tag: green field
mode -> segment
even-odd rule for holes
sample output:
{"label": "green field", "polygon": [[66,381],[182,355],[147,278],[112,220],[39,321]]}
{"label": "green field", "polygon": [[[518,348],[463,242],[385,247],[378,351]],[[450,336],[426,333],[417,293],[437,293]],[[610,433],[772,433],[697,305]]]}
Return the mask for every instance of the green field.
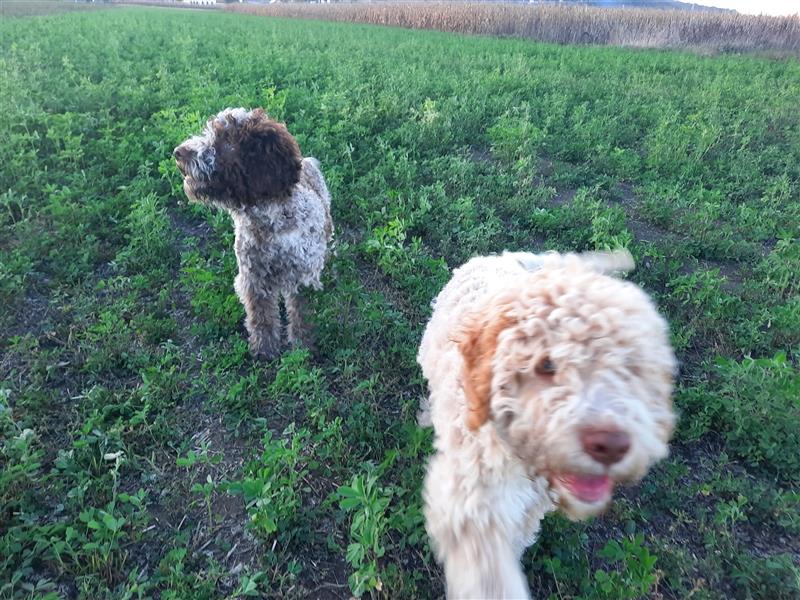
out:
{"label": "green field", "polygon": [[[185,11],[134,8],[0,21],[0,508],[0,598],[129,598],[350,597],[425,598],[443,595],[442,578],[429,549],[421,513],[420,486],[432,434],[414,423],[425,388],[414,358],[431,300],[448,278],[448,270],[475,254],[518,248],[537,251],[629,247],[640,265],[631,277],[652,294],[670,321],[682,371],[675,400],[681,416],[671,455],[638,486],[625,491],[604,517],[576,525],[552,514],[524,563],[538,598],[798,598],[800,575],[800,62],[742,56],[702,57],[686,53],[550,45],[437,33]],[[170,151],[222,107],[259,106],[289,125],[305,154],[319,157],[332,192],[337,254],[326,270],[325,291],[309,295],[317,334],[315,351],[295,350],[269,366],[250,359],[234,290],[233,231],[227,215],[186,202]]]}

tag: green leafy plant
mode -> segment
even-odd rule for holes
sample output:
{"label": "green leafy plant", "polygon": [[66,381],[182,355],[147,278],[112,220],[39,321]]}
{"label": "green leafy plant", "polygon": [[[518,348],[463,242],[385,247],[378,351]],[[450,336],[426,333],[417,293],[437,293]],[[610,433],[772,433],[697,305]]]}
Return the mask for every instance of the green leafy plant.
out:
{"label": "green leafy plant", "polygon": [[645,597],[657,582],[659,577],[654,568],[657,558],[650,554],[649,550],[644,546],[644,538],[642,534],[637,534],[620,542],[611,539],[599,553],[600,557],[620,567],[618,570],[608,571],[600,569],[595,571],[594,578],[596,584],[595,593],[589,597],[600,598],[618,598],[633,599]]}
{"label": "green leafy plant", "polygon": [[229,482],[226,486],[228,493],[242,496],[245,502],[251,526],[256,533],[265,537],[269,537],[277,533],[279,538],[287,540],[291,538],[291,528],[301,504],[301,484],[306,472],[305,459],[301,452],[309,434],[304,430],[295,431],[293,426],[284,431],[284,439],[273,439],[271,432],[267,432],[262,440],[263,450],[259,459],[250,463],[246,469],[246,475],[242,480]]}
{"label": "green leafy plant", "polygon": [[350,486],[340,486],[337,492],[340,508],[352,515],[350,530],[351,541],[347,548],[346,559],[355,570],[348,578],[351,590],[357,598],[374,590],[380,592],[383,586],[379,571],[378,560],[383,557],[386,551],[383,540],[388,522],[386,512],[391,500],[391,493],[378,485],[376,474],[355,475]]}

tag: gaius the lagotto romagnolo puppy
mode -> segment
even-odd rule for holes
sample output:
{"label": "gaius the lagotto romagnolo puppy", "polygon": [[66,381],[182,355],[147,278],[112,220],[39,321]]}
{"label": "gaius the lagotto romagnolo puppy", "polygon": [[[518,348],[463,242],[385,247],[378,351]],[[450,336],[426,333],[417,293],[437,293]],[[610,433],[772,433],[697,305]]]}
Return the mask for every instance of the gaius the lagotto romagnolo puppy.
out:
{"label": "gaius the lagotto romagnolo puppy", "polygon": [[280,296],[284,298],[288,322],[287,337],[290,344],[298,343],[305,333],[299,288],[307,285],[321,290],[320,279],[333,231],[329,193],[317,160],[303,157],[296,141],[283,124],[268,118],[262,109],[229,108],[222,111],[208,121],[201,135],[191,137],[174,149],[174,157],[184,178],[183,187],[189,199],[218,207],[231,213],[235,230],[235,250],[238,266],[234,287],[245,309],[250,349],[254,355],[269,359],[279,353],[281,347]]}
{"label": "gaius the lagotto romagnolo puppy", "polygon": [[437,298],[417,358],[429,385],[430,396],[420,415],[420,423],[433,425],[435,454],[429,462],[424,487],[426,528],[445,573],[449,598],[528,598],[528,584],[519,562],[524,549],[535,541],[544,514],[558,509],[574,520],[600,513],[608,504],[615,484],[639,480],[654,462],[666,457],[675,419],[671,401],[675,363],[666,324],[647,295],[635,285],[605,274],[632,268],[633,262],[628,252],[557,256],[516,253],[474,258],[458,269]]}

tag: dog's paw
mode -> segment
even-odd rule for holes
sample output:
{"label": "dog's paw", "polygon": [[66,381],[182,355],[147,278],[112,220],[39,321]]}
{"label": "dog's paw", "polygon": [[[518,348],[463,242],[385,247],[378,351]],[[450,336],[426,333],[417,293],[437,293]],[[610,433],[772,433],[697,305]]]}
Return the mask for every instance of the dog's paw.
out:
{"label": "dog's paw", "polygon": [[250,336],[249,343],[250,353],[254,358],[268,362],[273,360],[281,354],[280,344],[273,340],[264,338],[260,336]]}
{"label": "dog's paw", "polygon": [[280,351],[277,349],[260,347],[262,348],[252,348],[251,346],[250,351],[253,358],[266,362],[270,362],[277,358],[280,354]]}
{"label": "dog's paw", "polygon": [[296,323],[290,323],[287,329],[287,340],[289,347],[293,349],[300,348],[305,348],[312,352],[316,351],[315,337],[313,327],[305,323],[299,325]]}
{"label": "dog's paw", "polygon": [[314,353],[317,349],[314,336],[310,331],[304,331],[302,335],[293,339],[289,340],[289,346],[291,349],[306,348],[309,352]]}

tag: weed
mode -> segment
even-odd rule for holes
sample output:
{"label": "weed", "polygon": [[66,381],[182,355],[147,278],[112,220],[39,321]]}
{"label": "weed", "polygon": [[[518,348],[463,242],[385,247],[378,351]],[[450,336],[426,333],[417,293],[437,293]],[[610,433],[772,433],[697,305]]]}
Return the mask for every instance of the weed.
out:
{"label": "weed", "polygon": [[355,570],[348,579],[353,594],[357,597],[373,590],[380,592],[383,586],[379,573],[378,560],[383,557],[386,551],[382,541],[388,522],[386,511],[391,501],[391,494],[377,485],[377,476],[373,473],[365,475],[356,475],[349,486],[341,486],[336,493],[340,499],[339,505],[346,512],[353,513],[350,529],[350,543],[347,548],[346,559]]}
{"label": "weed", "polygon": [[621,544],[614,540],[609,541],[599,553],[599,556],[613,564],[622,564],[622,570],[608,572],[604,570],[595,571],[594,578],[597,585],[594,598],[626,598],[633,599],[646,596],[658,581],[658,576],[654,571],[654,566],[657,560],[643,544],[644,538],[642,534],[638,534],[630,538],[623,539]]}
{"label": "weed", "polygon": [[280,540],[289,542],[293,534],[293,528],[301,502],[301,484],[306,473],[305,460],[301,452],[308,434],[305,430],[296,431],[291,427],[284,431],[285,439],[275,440],[270,432],[266,433],[263,439],[263,451],[259,459],[250,463],[245,470],[246,475],[242,480],[229,482],[225,487],[229,494],[242,496],[245,502],[251,525],[255,533],[267,537],[277,533]]}
{"label": "weed", "polygon": [[800,430],[797,417],[800,413],[800,375],[783,353],[771,359],[758,359],[746,358],[741,362],[721,358],[716,361],[716,376],[713,383],[687,390],[681,395],[688,409],[692,411],[692,418],[687,427],[690,436],[695,437],[711,428],[724,434],[727,447],[751,465],[761,465],[771,470],[784,481],[795,481],[798,475],[800,450]]}

